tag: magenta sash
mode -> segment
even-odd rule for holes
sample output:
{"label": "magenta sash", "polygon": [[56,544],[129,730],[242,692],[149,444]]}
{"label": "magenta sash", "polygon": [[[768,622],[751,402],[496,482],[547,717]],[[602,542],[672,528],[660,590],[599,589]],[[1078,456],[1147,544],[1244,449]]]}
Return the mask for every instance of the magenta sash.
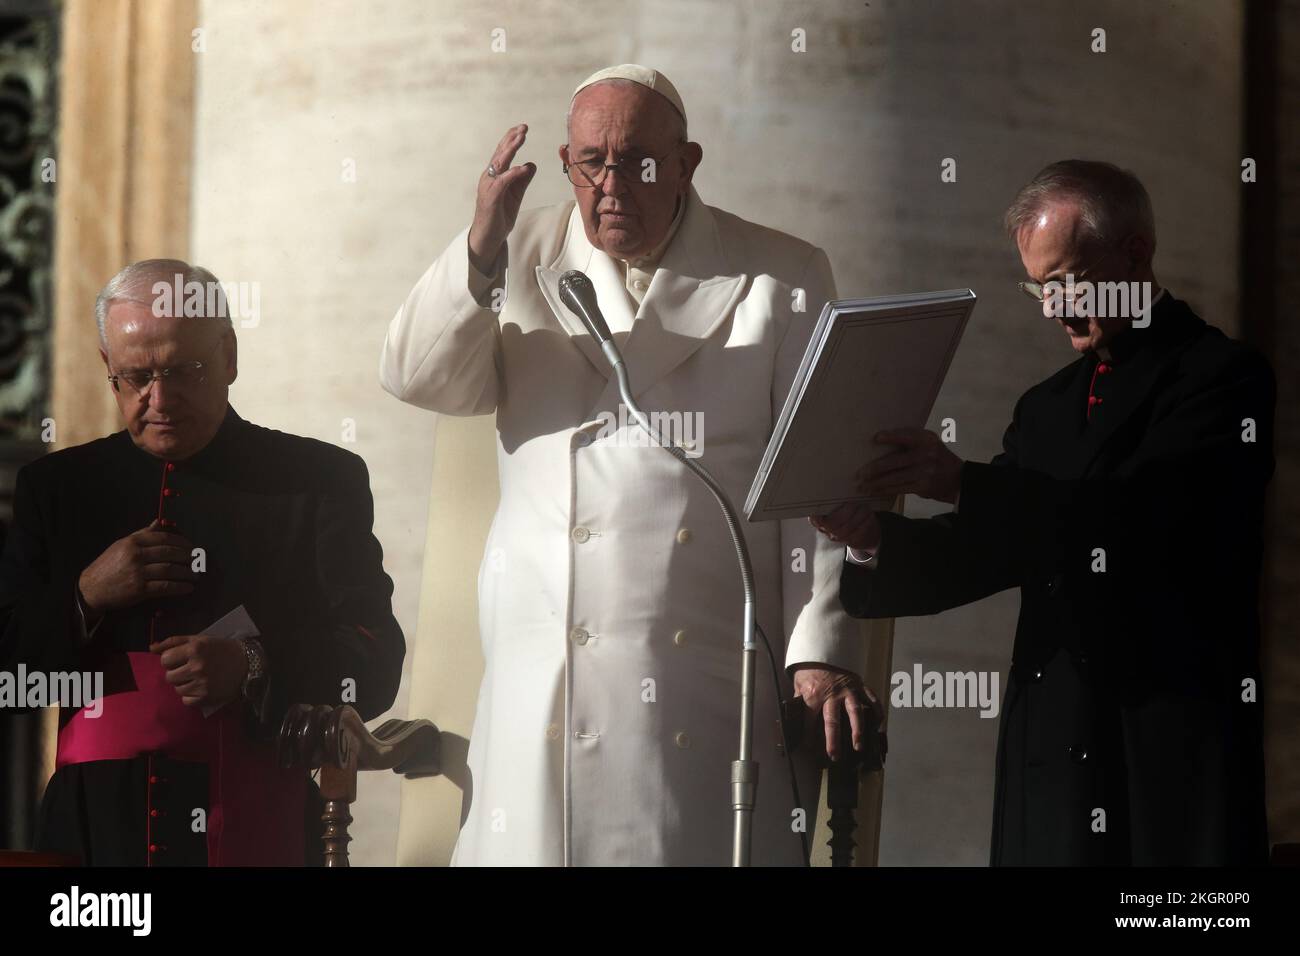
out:
{"label": "magenta sash", "polygon": [[209,770],[209,801],[206,836],[209,866],[298,866],[304,863],[303,823],[307,780],[303,770],[284,770],[276,765],[272,745],[247,740],[236,705],[229,704],[205,719],[198,707],[185,706],[175,688],[166,682],[159,655],[135,652],[124,654],[134,678],[134,688],[107,690],[99,717],[88,717],[85,707],[75,712],[59,731],[55,768],[92,761],[130,759],[155,751],[173,759],[206,763]]}

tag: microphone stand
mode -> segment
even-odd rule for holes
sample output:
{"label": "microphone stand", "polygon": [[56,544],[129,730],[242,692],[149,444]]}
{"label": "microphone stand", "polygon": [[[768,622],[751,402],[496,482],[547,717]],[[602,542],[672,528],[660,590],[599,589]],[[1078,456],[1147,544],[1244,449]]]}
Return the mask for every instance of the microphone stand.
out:
{"label": "microphone stand", "polygon": [[667,451],[705,484],[721,508],[732,539],[741,573],[744,596],[740,738],[738,759],[731,764],[731,800],[733,811],[732,867],[748,867],[751,861],[752,819],[756,800],[758,765],[753,758],[753,728],[756,673],[756,601],[751,561],[737,514],[724,489],[702,465],[687,457],[684,449],[663,441],[634,400],[625,363],[600,312],[594,288],[589,278],[579,270],[569,270],[558,282],[561,302],[581,320],[587,331],[600,346],[615,373],[623,403],[655,445]]}
{"label": "microphone stand", "polygon": [[649,436],[655,445],[667,451],[705,484],[722,510],[732,539],[740,569],[744,594],[740,735],[738,757],[731,765],[731,799],[733,814],[732,867],[747,867],[751,865],[752,826],[758,779],[758,763],[752,758],[757,646],[755,642],[756,602],[751,561],[737,514],[724,489],[702,465],[688,457],[682,447],[663,442],[633,398],[625,364],[619,350],[609,338],[599,343],[616,376],[622,400],[637,423]]}

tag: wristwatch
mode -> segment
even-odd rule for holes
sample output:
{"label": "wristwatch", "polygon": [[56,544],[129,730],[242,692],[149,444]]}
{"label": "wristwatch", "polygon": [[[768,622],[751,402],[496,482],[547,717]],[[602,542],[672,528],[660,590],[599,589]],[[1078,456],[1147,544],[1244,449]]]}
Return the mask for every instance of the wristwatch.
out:
{"label": "wristwatch", "polygon": [[247,658],[247,673],[241,688],[241,696],[247,700],[260,697],[260,693],[265,682],[266,670],[265,653],[260,643],[252,638],[242,638],[241,642]]}

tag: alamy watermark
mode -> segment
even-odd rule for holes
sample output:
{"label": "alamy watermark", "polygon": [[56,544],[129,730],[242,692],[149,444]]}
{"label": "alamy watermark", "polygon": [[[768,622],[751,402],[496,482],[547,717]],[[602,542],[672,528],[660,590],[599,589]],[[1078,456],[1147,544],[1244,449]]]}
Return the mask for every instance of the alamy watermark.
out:
{"label": "alamy watermark", "polygon": [[238,319],[241,328],[256,328],[260,323],[260,282],[200,282],[196,280],[185,281],[183,274],[176,273],[172,282],[158,281],[150,288],[155,298],[151,307],[154,316],[162,318],[228,318],[233,322]]}
{"label": "alamy watermark", "polygon": [[0,671],[0,709],[32,709],[56,706],[71,709],[84,709],[88,718],[99,718],[103,709],[103,672],[62,672],[28,671],[25,664],[19,663],[16,672]]}
{"label": "alamy watermark", "polygon": [[981,671],[951,672],[925,671],[921,663],[915,663],[911,671],[898,671],[891,676],[890,705],[897,708],[979,708],[981,718],[992,718],[998,716],[1000,697],[999,690],[1000,676],[997,671]]}
{"label": "alamy watermark", "polygon": [[[681,447],[689,458],[700,457],[704,452],[704,431],[703,412],[653,411],[644,414],[650,427],[658,437],[661,444]],[[603,411],[596,418],[602,424],[592,437],[592,441],[608,441],[617,447],[649,448],[654,444],[650,437],[637,422],[635,417],[624,404],[620,403],[617,417],[613,412]]]}
{"label": "alamy watermark", "polygon": [[1043,299],[1051,316],[1057,318],[1068,317],[1131,318],[1133,328],[1144,328],[1150,325],[1153,284],[1148,281],[1136,282],[1105,282],[1075,281],[1073,274],[1067,274],[1064,282],[1054,279],[1042,285]]}
{"label": "alamy watermark", "polygon": [[78,885],[72,885],[68,891],[53,894],[50,899],[50,926],[58,928],[94,927],[110,927],[129,928],[134,936],[149,936],[151,931],[151,892],[83,892]]}

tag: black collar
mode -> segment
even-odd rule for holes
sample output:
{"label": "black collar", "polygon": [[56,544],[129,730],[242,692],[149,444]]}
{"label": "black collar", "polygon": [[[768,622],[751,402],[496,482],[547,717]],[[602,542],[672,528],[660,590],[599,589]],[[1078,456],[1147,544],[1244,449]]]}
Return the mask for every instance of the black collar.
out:
{"label": "black collar", "polygon": [[[1186,304],[1166,290],[1158,303],[1152,308],[1149,325],[1145,327],[1130,327],[1125,329],[1106,345],[1109,357],[1105,360],[1107,364],[1122,367],[1139,360],[1150,349],[1161,353],[1166,348],[1189,337],[1204,326],[1204,322],[1197,317]],[[1100,357],[1095,353],[1090,354],[1093,363],[1100,361]]]}
{"label": "black collar", "polygon": [[[240,436],[248,426],[246,421],[241,418],[228,403],[225,414],[221,424],[211,440],[197,452],[183,461],[187,469],[203,469],[228,459],[238,445]],[[123,429],[120,433],[124,441],[139,455],[145,460],[162,464],[167,461],[141,449],[135,444],[127,430]]]}

